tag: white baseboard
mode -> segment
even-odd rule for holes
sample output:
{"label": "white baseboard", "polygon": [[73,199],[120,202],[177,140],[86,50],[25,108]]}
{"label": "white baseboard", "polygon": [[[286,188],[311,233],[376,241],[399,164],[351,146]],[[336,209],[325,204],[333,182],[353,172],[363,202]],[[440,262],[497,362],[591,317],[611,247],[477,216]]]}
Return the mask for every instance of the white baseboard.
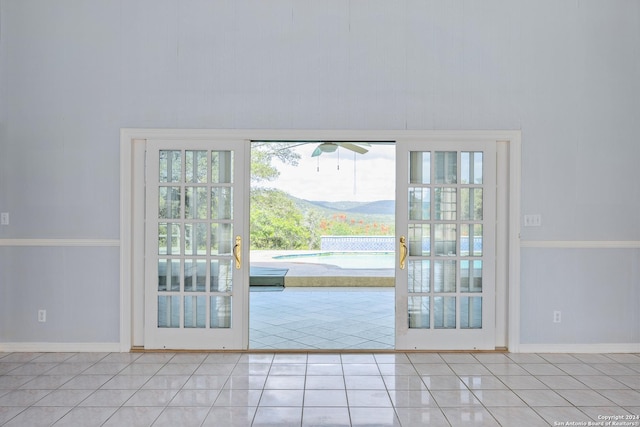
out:
{"label": "white baseboard", "polygon": [[519,344],[518,348],[518,352],[523,353],[640,353],[640,343],[596,343],[594,344]]}
{"label": "white baseboard", "polygon": [[120,343],[65,343],[33,342],[0,342],[0,352],[86,352],[121,352],[121,348]]}

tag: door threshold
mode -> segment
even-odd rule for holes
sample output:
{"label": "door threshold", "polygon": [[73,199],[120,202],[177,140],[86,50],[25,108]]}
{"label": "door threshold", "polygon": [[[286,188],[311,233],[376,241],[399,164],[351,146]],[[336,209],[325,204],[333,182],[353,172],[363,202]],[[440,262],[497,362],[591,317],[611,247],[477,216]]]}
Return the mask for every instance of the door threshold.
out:
{"label": "door threshold", "polygon": [[146,349],[143,347],[132,347],[130,353],[233,353],[256,354],[358,354],[369,354],[373,353],[380,354],[413,353],[432,353],[467,354],[471,353],[476,354],[496,354],[509,352],[506,347],[498,347],[492,350],[406,350],[384,349],[259,349],[237,350],[201,350],[179,349]]}

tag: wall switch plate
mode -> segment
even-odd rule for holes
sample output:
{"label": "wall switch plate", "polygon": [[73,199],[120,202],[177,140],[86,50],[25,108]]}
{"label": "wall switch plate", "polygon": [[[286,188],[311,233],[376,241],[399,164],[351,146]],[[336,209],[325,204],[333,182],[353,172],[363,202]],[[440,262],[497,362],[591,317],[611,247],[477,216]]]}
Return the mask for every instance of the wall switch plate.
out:
{"label": "wall switch plate", "polygon": [[554,311],[553,314],[553,322],[556,323],[561,323],[561,311]]}
{"label": "wall switch plate", "polygon": [[0,225],[9,225],[9,213],[7,212],[4,212],[0,213]]}
{"label": "wall switch plate", "polygon": [[527,214],[529,215],[524,215],[524,226],[527,227],[537,227],[541,226],[542,219],[540,214]]}
{"label": "wall switch plate", "polygon": [[46,322],[46,310],[39,310],[38,313],[38,322]]}

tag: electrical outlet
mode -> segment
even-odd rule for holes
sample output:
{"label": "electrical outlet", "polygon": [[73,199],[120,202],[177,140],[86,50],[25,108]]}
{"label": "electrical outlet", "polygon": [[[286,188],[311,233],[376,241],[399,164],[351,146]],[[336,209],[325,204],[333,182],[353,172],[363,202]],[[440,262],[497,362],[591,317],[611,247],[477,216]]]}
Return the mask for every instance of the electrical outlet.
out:
{"label": "electrical outlet", "polygon": [[46,322],[46,310],[39,310],[38,313],[38,322]]}
{"label": "electrical outlet", "polygon": [[561,323],[561,311],[554,311],[553,314],[553,322],[556,323]]}
{"label": "electrical outlet", "polygon": [[7,212],[4,212],[0,213],[0,225],[9,225],[9,213]]}
{"label": "electrical outlet", "polygon": [[537,227],[541,226],[542,219],[540,214],[527,214],[529,215],[524,215],[524,226],[527,227]]}

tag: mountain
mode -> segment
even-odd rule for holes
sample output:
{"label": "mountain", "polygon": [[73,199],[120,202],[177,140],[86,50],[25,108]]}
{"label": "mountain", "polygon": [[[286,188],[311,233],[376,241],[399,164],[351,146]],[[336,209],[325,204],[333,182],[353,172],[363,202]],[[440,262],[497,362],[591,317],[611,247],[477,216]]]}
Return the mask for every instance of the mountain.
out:
{"label": "mountain", "polygon": [[338,202],[316,201],[303,200],[307,203],[325,209],[347,213],[352,213],[374,215],[393,215],[395,212],[395,201],[391,200],[383,200],[371,202],[362,202],[342,201]]}
{"label": "mountain", "polygon": [[395,213],[395,201],[391,200],[379,200],[381,201],[367,202],[352,202],[346,201],[336,202],[314,201],[308,201],[310,203],[330,209],[347,213],[377,214],[376,215],[382,214],[385,215]]}

